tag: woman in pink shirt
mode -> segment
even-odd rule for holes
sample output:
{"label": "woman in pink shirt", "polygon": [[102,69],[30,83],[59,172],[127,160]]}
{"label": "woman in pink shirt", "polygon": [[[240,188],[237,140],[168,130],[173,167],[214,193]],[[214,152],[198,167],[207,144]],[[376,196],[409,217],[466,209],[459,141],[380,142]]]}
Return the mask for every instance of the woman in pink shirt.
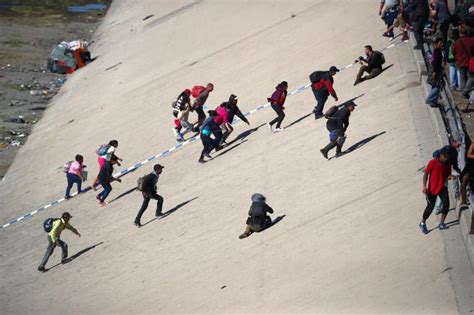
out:
{"label": "woman in pink shirt", "polygon": [[223,131],[223,136],[220,141],[219,145],[223,145],[228,136],[232,133],[233,129],[229,121],[229,106],[228,102],[225,102],[216,108],[217,115],[219,115],[214,118],[214,122],[220,126]]}
{"label": "woman in pink shirt", "polygon": [[83,168],[85,168],[85,165],[83,165],[83,156],[79,154],[75,156],[75,160],[70,166],[67,173],[67,180],[68,184],[66,190],[65,199],[67,199],[71,198],[70,193],[72,187],[74,183],[76,183],[78,188],[78,194],[82,193],[81,189],[81,185],[84,180],[83,172]]}

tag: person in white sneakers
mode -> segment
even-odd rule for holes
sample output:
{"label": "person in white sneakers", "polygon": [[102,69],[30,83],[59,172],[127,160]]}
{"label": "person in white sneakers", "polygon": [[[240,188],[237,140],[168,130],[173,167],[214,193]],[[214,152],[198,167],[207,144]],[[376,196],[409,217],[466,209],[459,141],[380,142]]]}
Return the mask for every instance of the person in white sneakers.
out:
{"label": "person in white sneakers", "polygon": [[[276,112],[278,116],[270,122],[268,123],[268,127],[274,132],[278,132],[284,130],[281,126],[282,121],[285,117],[284,109],[285,109],[284,105],[286,98],[287,94],[288,84],[286,81],[283,81],[277,85],[275,90],[270,98],[267,98],[271,105],[272,109]],[[274,131],[272,127],[275,123],[277,125]]]}

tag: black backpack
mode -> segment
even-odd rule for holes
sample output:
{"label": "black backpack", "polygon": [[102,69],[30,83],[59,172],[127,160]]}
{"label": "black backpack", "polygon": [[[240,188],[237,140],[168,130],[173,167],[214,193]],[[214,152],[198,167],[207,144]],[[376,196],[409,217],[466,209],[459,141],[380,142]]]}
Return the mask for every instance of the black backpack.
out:
{"label": "black backpack", "polygon": [[384,54],[378,51],[374,51],[374,57],[377,62],[377,64],[381,65],[385,64],[385,61]]}
{"label": "black backpack", "polygon": [[328,119],[335,114],[338,110],[338,106],[334,105],[335,106],[331,106],[324,114],[324,116],[327,120]]}
{"label": "black backpack", "polygon": [[59,220],[59,218],[49,218],[45,220],[43,224],[44,231],[48,233],[51,232],[53,226],[53,222],[57,220]]}
{"label": "black backpack", "polygon": [[310,80],[312,83],[316,83],[320,81],[326,72],[324,71],[316,71],[312,73],[311,73],[310,77],[309,75]]}

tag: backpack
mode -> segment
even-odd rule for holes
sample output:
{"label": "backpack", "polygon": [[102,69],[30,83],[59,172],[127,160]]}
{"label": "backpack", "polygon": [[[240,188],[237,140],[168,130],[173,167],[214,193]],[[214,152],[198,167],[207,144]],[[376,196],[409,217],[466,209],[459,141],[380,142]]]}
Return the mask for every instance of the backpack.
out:
{"label": "backpack", "polygon": [[57,220],[59,220],[59,218],[48,218],[44,221],[43,225],[44,231],[48,233],[51,232],[53,226],[53,222]]}
{"label": "backpack", "polygon": [[137,190],[139,191],[143,191],[143,185],[145,180],[148,175],[146,175],[139,177],[137,180]]}
{"label": "backpack", "polygon": [[325,71],[316,71],[312,73],[311,73],[310,77],[309,75],[310,80],[312,83],[316,83],[320,81],[325,73]]}
{"label": "backpack", "polygon": [[378,51],[374,51],[374,57],[378,59],[380,65],[386,64],[385,63],[385,59],[384,54]]}
{"label": "backpack", "polygon": [[63,166],[63,169],[64,173],[68,173],[71,166],[73,162],[74,161],[70,161],[66,162]]}
{"label": "backpack", "polygon": [[328,119],[335,114],[338,110],[338,106],[334,105],[335,106],[331,106],[324,114],[324,116],[327,120]]}
{"label": "backpack", "polygon": [[106,155],[110,147],[111,146],[107,144],[103,144],[99,146],[96,150],[96,154],[100,156]]}
{"label": "backpack", "polygon": [[206,88],[203,86],[194,86],[191,91],[191,93],[192,97],[197,98]]}

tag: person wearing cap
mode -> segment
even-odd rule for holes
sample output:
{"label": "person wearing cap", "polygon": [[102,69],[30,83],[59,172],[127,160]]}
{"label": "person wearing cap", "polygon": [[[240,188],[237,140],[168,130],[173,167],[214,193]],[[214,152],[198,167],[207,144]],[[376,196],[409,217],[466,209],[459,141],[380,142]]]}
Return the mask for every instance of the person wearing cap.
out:
{"label": "person wearing cap", "polygon": [[[382,66],[384,62],[384,56],[381,52],[377,51],[373,51],[372,45],[365,45],[365,52],[366,58],[359,57],[357,61],[361,66],[355,81],[354,86],[362,82],[362,81],[369,80],[379,75],[382,71]],[[364,73],[368,73],[368,76],[363,77]]]}
{"label": "person wearing cap", "polygon": [[349,125],[349,118],[356,105],[353,101],[346,103],[343,107],[339,109],[334,113],[326,116],[328,120],[326,126],[329,133],[329,137],[330,141],[328,145],[324,148],[320,150],[324,158],[328,159],[328,154],[330,150],[336,147],[336,157],[340,157],[343,153],[342,152],[342,146],[345,140],[345,133]]}
{"label": "person wearing cap", "polygon": [[231,94],[227,103],[228,103],[228,120],[230,124],[232,124],[235,116],[239,118],[248,125],[250,125],[250,123],[243,113],[242,113],[237,104],[238,102],[238,98],[235,94]]}
{"label": "person wearing cap", "polygon": [[[189,113],[191,106],[190,98],[191,94],[191,90],[185,89],[178,97],[176,101],[172,104],[175,127],[174,126],[173,131],[178,141],[184,141],[183,135],[192,130],[194,126],[188,121]],[[181,133],[181,130],[184,126],[185,130]]]}
{"label": "person wearing cap", "polygon": [[[288,83],[285,81],[283,81],[277,85],[273,93],[270,98],[267,98],[273,110],[277,113],[277,117],[267,124],[271,131],[276,132],[282,131],[281,123],[285,117],[284,108],[285,110],[284,104],[286,100],[287,95]],[[274,131],[272,130],[272,126],[276,123],[276,127]]]}
{"label": "person wearing cap", "polygon": [[194,131],[199,131],[199,128],[203,122],[206,118],[206,116],[203,108],[209,96],[209,93],[213,91],[214,87],[213,83],[208,83],[206,87],[199,95],[195,100],[193,104],[192,110],[196,111],[198,115],[198,119],[196,123],[194,125]]}
{"label": "person wearing cap", "polygon": [[111,182],[116,181],[121,182],[120,178],[113,177],[113,165],[118,163],[116,156],[112,156],[110,161],[107,161],[101,169],[98,176],[100,183],[104,190],[95,197],[99,202],[101,207],[107,206],[105,200],[112,190]]}
{"label": "person wearing cap", "polygon": [[73,226],[69,224],[69,221],[72,217],[69,212],[64,212],[60,219],[55,219],[52,224],[52,228],[48,235],[48,246],[42,261],[38,268],[38,271],[43,272],[47,271],[45,267],[50,257],[53,253],[56,246],[61,247],[62,251],[62,258],[61,263],[64,264],[68,262],[67,258],[68,256],[68,247],[66,243],[59,237],[64,229],[68,229],[81,238],[81,235]]}
{"label": "person wearing cap", "polygon": [[248,213],[248,217],[246,221],[247,226],[245,232],[239,236],[239,239],[247,238],[249,236],[254,232],[259,232],[271,226],[272,225],[272,221],[268,213],[274,213],[273,209],[266,203],[266,197],[258,193],[254,193],[251,198],[252,203]]}
{"label": "person wearing cap", "polygon": [[157,194],[157,184],[161,173],[164,167],[159,164],[155,164],[153,170],[153,171],[144,178],[142,186],[142,190],[143,202],[141,208],[140,208],[134,221],[134,223],[137,227],[141,227],[141,218],[143,214],[147,208],[149,204],[150,199],[157,200],[157,206],[155,216],[158,217],[162,215],[162,210],[164,201],[163,197]]}
{"label": "person wearing cap", "polygon": [[[220,145],[222,136],[222,132],[220,128],[218,123],[215,121],[219,114],[214,110],[209,110],[208,113],[209,115],[203,123],[200,128],[200,137],[203,145],[203,149],[201,153],[200,157],[198,161],[200,163],[205,163],[204,157],[211,159],[210,153],[214,148],[217,151],[222,148]],[[214,138],[210,137],[213,136]]]}
{"label": "person wearing cap", "polygon": [[422,233],[427,234],[429,233],[426,222],[435,207],[436,199],[440,198],[442,206],[440,221],[438,226],[439,230],[444,230],[450,228],[444,223],[449,210],[449,194],[445,183],[448,179],[452,179],[451,172],[451,166],[449,163],[449,156],[447,151],[441,151],[438,157],[431,160],[426,166],[424,171],[422,192],[426,197],[427,205],[423,213],[421,223],[418,225]]}
{"label": "person wearing cap", "polygon": [[317,104],[313,111],[316,120],[324,116],[323,114],[324,106],[330,94],[334,98],[337,103],[338,98],[333,86],[334,82],[333,78],[339,70],[336,66],[331,66],[329,70],[323,74],[319,80],[311,85],[313,93],[317,102]]}

